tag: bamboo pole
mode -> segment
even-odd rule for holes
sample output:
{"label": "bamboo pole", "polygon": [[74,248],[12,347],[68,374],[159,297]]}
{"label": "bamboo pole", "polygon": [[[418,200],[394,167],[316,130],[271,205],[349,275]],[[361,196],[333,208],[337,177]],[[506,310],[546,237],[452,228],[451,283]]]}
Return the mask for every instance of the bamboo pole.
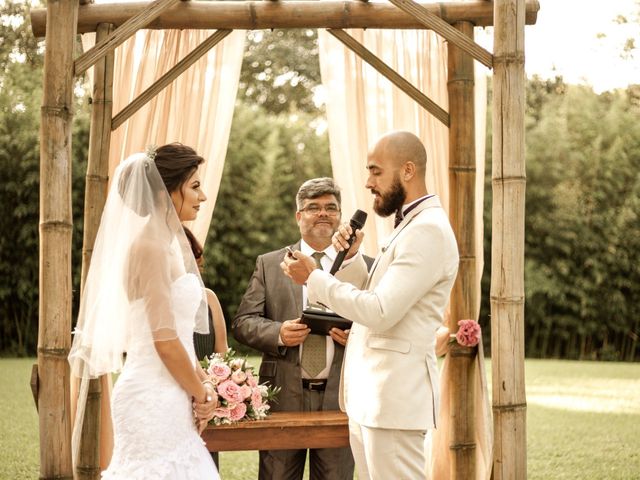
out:
{"label": "bamboo pole", "polygon": [[[449,139],[449,214],[458,245],[460,260],[458,272],[452,291],[450,304],[452,328],[462,319],[475,319],[478,303],[476,283],[475,202],[475,184],[476,170],[475,137],[474,68],[473,58],[456,45],[448,43],[448,89],[450,118]],[[474,380],[473,373],[477,348],[458,347],[450,350],[451,380],[449,401],[451,405],[450,479],[475,479],[476,464]],[[473,38],[474,26],[468,22],[459,22],[454,25],[458,33],[468,38]]]}
{"label": "bamboo pole", "polygon": [[40,439],[40,479],[71,479],[73,472],[70,441],[71,429],[69,412],[70,404],[70,370],[67,358],[70,346],[72,281],[71,266],[72,217],[71,206],[71,179],[72,165],[71,138],[73,110],[73,56],[75,44],[78,6],[78,0],[48,1],[46,15],[48,27],[45,44],[43,94],[41,113],[40,170],[40,216],[39,289],[40,295],[38,345],[38,408]]}
{"label": "bamboo pole", "polygon": [[447,127],[449,124],[449,114],[443,109],[395,71],[365,47],[343,30],[330,29],[328,32],[338,39],[346,46],[368,63],[426,110],[433,115]]}
{"label": "bamboo pole", "polygon": [[[416,18],[385,2],[339,1],[302,1],[267,2],[233,1],[199,2],[180,2],[145,27],[152,29],[230,29],[311,28],[340,28],[425,29],[424,25]],[[94,32],[98,23],[113,23],[117,28],[149,6],[148,2],[133,3],[95,4],[80,6],[78,33]],[[429,12],[448,22],[467,21],[477,26],[493,26],[493,3],[483,0],[470,1],[456,1],[420,4]],[[45,32],[44,9],[32,9],[31,14],[32,27],[35,37],[42,37]],[[538,0],[527,0],[527,24],[535,24],[539,7]]]}
{"label": "bamboo pole", "polygon": [[232,32],[230,30],[218,30],[206,39],[184,58],[129,104],[124,108],[114,117],[110,129],[115,130],[166,87],[206,53]]}
{"label": "bamboo pole", "polygon": [[492,182],[493,187],[492,206],[492,258],[491,301],[492,370],[494,426],[494,479],[517,480],[526,478],[526,404],[524,370],[524,213],[526,177],[524,147],[525,76],[524,71],[524,27],[525,9],[524,0],[496,0],[495,7],[493,101]]}
{"label": "bamboo pole", "polygon": [[476,479],[475,408],[474,398],[476,393],[474,380],[475,372],[475,362],[478,351],[478,347],[464,347],[455,343],[450,346],[448,354],[450,358],[450,376],[451,380],[449,394],[450,409],[451,415],[450,422],[451,442],[449,446],[451,462],[449,472],[449,478],[455,480],[472,480]]}
{"label": "bamboo pole", "polygon": [[443,20],[429,11],[413,0],[388,0],[393,4],[407,13],[412,15],[428,28],[437,33],[449,42],[454,44],[487,67],[492,68],[493,59],[491,53],[473,41],[473,37],[470,39]]}
{"label": "bamboo pole", "polygon": [[[95,241],[107,195],[109,150],[111,129],[114,53],[110,52],[94,66],[93,88],[88,161],[86,177],[84,213],[83,258],[81,280],[81,292],[84,288]],[[100,457],[100,444],[102,379],[92,379],[89,384],[80,445],[75,467],[76,480],[88,480],[99,479],[101,470]],[[114,27],[109,24],[100,24],[97,29],[96,44],[108,38]]]}
{"label": "bamboo pole", "polygon": [[[77,77],[83,73],[102,57],[123,43],[138,30],[143,28],[172,6],[182,0],[155,0],[144,9],[129,19],[110,35],[105,38],[79,57],[75,62],[74,67],[74,72]],[[110,5],[112,9],[114,5]]]}

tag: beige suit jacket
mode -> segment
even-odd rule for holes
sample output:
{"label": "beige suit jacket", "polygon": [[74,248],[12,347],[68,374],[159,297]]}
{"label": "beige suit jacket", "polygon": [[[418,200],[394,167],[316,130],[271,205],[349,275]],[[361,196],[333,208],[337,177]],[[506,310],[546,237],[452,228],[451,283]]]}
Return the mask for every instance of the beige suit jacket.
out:
{"label": "beige suit jacket", "polygon": [[313,302],[321,302],[339,314],[354,321],[346,349],[342,380],[341,406],[353,420],[367,427],[412,430],[424,430],[435,427],[439,400],[438,388],[439,380],[435,351],[436,331],[441,324],[458,268],[458,248],[452,229],[438,198],[434,196],[424,201],[406,216],[386,241],[368,276],[364,262],[357,259],[339,272],[339,279],[319,270],[313,272],[307,281],[309,299]]}

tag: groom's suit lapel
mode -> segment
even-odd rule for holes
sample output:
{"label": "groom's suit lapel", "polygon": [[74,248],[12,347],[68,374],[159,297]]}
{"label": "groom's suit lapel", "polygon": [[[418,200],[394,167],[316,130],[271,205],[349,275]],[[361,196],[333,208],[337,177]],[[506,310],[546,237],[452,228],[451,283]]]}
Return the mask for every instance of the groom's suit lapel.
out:
{"label": "groom's suit lapel", "polygon": [[394,241],[405,228],[423,211],[429,208],[441,206],[437,197],[432,197],[432,198],[425,200],[406,216],[399,225],[398,225],[387,239],[369,272],[365,288],[365,290],[368,290],[374,274],[381,260]]}

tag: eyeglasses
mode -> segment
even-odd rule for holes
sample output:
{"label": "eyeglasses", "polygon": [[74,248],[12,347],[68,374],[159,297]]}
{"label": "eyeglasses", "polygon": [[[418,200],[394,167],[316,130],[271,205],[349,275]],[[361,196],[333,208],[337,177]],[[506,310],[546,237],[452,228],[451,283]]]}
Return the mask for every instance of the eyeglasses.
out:
{"label": "eyeglasses", "polygon": [[328,215],[333,216],[339,214],[340,210],[339,206],[335,204],[330,204],[323,206],[316,204],[312,203],[301,209],[298,211],[307,213],[310,215],[319,215],[323,209]]}

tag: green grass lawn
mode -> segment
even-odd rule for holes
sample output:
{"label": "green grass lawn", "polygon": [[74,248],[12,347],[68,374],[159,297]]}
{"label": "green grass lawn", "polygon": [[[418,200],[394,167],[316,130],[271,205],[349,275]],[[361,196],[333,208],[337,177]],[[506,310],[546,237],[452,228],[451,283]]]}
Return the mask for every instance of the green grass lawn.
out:
{"label": "green grass lawn", "polygon": [[[528,478],[549,480],[562,479],[640,479],[640,364],[560,361],[550,360],[526,360],[528,415],[527,429],[528,447]],[[38,419],[29,387],[30,370],[35,359],[0,359],[0,376],[3,386],[0,393],[0,479],[33,479],[39,476]],[[220,454],[221,475],[224,480],[252,480],[257,478],[257,452],[224,452]],[[251,363],[257,366],[257,360],[250,358]]]}

